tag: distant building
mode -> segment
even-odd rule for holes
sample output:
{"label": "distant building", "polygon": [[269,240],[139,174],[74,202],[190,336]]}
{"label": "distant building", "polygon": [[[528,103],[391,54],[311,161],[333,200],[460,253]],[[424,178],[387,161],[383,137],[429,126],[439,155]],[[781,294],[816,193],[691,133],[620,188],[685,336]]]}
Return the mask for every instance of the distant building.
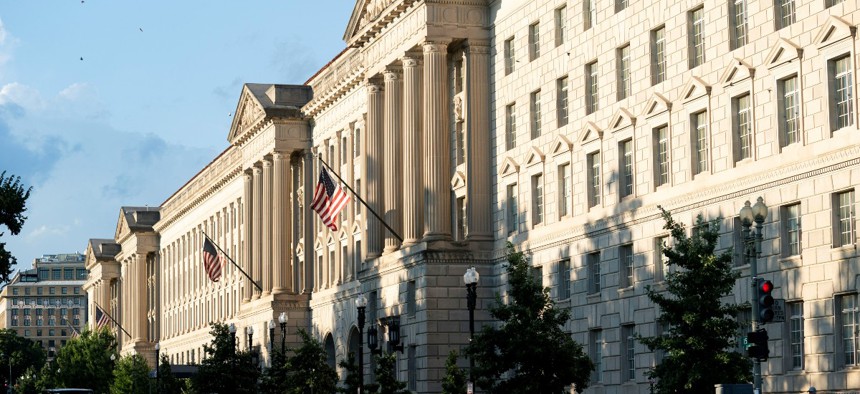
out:
{"label": "distant building", "polygon": [[33,268],[18,272],[9,284],[0,291],[0,323],[2,327],[14,330],[19,335],[37,342],[52,355],[55,350],[64,345],[77,329],[79,333],[83,328],[87,305],[86,293],[82,291],[82,285],[86,282],[87,275],[84,265],[84,255],[78,253],[45,255],[33,260]]}

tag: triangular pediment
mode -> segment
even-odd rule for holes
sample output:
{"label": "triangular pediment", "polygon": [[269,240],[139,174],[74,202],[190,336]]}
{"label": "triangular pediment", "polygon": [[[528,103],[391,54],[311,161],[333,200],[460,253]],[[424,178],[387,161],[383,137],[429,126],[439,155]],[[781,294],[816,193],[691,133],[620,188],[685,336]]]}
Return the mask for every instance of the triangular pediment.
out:
{"label": "triangular pediment", "polygon": [[803,50],[798,46],[786,39],[780,38],[770,51],[766,58],[765,63],[766,67],[770,68],[801,58]]}
{"label": "triangular pediment", "polygon": [[339,240],[342,242],[346,241],[348,236],[348,235],[345,228],[341,228],[339,231],[338,236]]}
{"label": "triangular pediment", "polygon": [[814,44],[821,48],[855,35],[856,27],[852,26],[844,20],[836,16],[830,16],[820,29],[814,40]]}
{"label": "triangular pediment", "polygon": [[466,186],[466,179],[465,174],[461,171],[456,171],[454,175],[451,180],[451,183],[452,189],[458,189]]}
{"label": "triangular pediment", "polygon": [[261,120],[265,117],[265,112],[262,105],[246,85],[243,88],[236,110],[233,114],[233,120],[230,131],[228,135],[228,141],[232,142],[244,131]]}
{"label": "triangular pediment", "polygon": [[735,58],[731,63],[723,72],[719,82],[724,85],[730,85],[745,80],[754,76],[755,69],[747,63],[740,59]]}
{"label": "triangular pediment", "polygon": [[647,101],[643,110],[642,115],[645,117],[649,117],[671,110],[671,102],[665,97],[659,93],[654,93]]}
{"label": "triangular pediment", "polygon": [[351,229],[351,233],[354,234],[361,236],[360,235],[361,231],[361,227],[359,221],[355,219],[355,223],[353,225]]}
{"label": "triangular pediment", "polygon": [[536,147],[531,147],[526,155],[525,166],[529,167],[543,162],[545,157],[541,150]]}
{"label": "triangular pediment", "polygon": [[691,77],[687,83],[682,90],[681,97],[683,101],[687,101],[706,95],[710,94],[711,87],[701,79],[697,77]]}
{"label": "triangular pediment", "polygon": [[585,125],[579,134],[578,142],[581,144],[597,139],[602,139],[603,132],[597,125],[590,121],[585,123]]}
{"label": "triangular pediment", "polygon": [[304,249],[303,251],[304,245],[303,247],[303,242],[298,242],[296,248],[296,256],[303,256],[304,254]]}
{"label": "triangular pediment", "polygon": [[609,130],[618,130],[622,128],[630,126],[634,126],[636,122],[635,116],[630,113],[626,108],[620,108],[614,115],[611,120],[609,124]]}
{"label": "triangular pediment", "polygon": [[510,175],[517,174],[519,171],[519,166],[511,157],[506,157],[502,163],[500,167],[499,176],[504,177]]}
{"label": "triangular pediment", "polygon": [[119,213],[119,217],[117,222],[114,239],[116,240],[120,240],[131,232],[128,223],[125,213],[125,209],[121,208]]}
{"label": "triangular pediment", "polygon": [[567,153],[571,151],[572,143],[564,136],[560,134],[552,144],[551,155],[555,156]]}
{"label": "triangular pediment", "polygon": [[373,31],[372,35],[379,31],[389,22],[394,19],[415,0],[357,0],[354,7],[346,28],[343,38],[348,44],[352,45],[356,44],[353,39],[359,39],[359,41],[367,35],[366,27]]}
{"label": "triangular pediment", "polygon": [[323,243],[322,239],[317,238],[315,241],[314,245],[314,249],[318,251],[321,251],[323,248]]}

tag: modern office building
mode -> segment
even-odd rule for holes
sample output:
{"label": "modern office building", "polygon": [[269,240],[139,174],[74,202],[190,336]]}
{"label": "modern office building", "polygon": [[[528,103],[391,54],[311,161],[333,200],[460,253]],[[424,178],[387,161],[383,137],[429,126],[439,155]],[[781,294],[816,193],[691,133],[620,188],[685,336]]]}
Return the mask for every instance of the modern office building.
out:
{"label": "modern office building", "polygon": [[17,272],[9,283],[0,292],[0,321],[3,328],[14,330],[18,335],[39,343],[48,353],[49,358],[75,334],[80,332],[85,326],[87,305],[86,293],[81,290],[87,276],[84,266],[84,255],[77,253],[44,255],[33,260],[33,268]]}
{"label": "modern office building", "polygon": [[[659,360],[634,337],[660,334],[645,287],[662,288],[666,270],[659,248],[668,240],[657,206],[662,206],[691,229],[697,215],[721,220],[720,250],[735,248],[736,270],[742,275],[729,302],[749,301],[752,264],[740,256],[741,228],[738,211],[761,196],[769,208],[757,271],[776,285],[775,296],[786,300],[786,322],[769,324],[771,359],[763,365],[766,392],[801,392],[812,386],[830,392],[860,389],[860,331],[855,189],[860,183],[860,137],[856,91],[858,2],[852,0],[610,1],[598,0],[358,0],[344,35],[347,48],[303,85],[245,84],[227,138],[230,146],[157,208],[122,207],[114,240],[91,240],[87,253],[88,293],[117,315],[131,335],[123,337],[122,350],[152,356],[155,343],[177,364],[199,363],[212,321],[236,324],[241,347],[258,348],[266,361],[272,339],[268,325],[284,311],[288,317],[287,342],[295,344],[297,328],[306,328],[323,341],[333,364],[358,347],[356,296],[367,296],[367,327],[378,325],[382,343],[398,322],[403,352],[398,352],[397,375],[416,393],[439,392],[448,350],[468,343],[468,315],[462,274],[473,264],[480,273],[477,322],[490,323],[486,310],[497,293],[505,295],[504,252],[507,241],[529,254],[535,271],[560,307],[571,309],[573,317],[566,327],[598,366],[587,393],[646,393],[650,385],[644,373]],[[323,160],[373,209],[351,201],[331,228],[325,226],[309,207]],[[207,280],[201,257],[205,233],[253,279],[228,263],[219,282]],[[365,359],[367,381],[373,381],[369,358]]]}

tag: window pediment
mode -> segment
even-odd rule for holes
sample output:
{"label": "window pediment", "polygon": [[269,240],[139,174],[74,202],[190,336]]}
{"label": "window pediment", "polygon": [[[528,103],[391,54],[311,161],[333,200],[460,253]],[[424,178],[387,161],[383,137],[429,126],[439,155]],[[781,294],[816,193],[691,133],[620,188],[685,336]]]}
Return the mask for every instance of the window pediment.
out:
{"label": "window pediment", "polygon": [[511,157],[506,157],[502,163],[499,174],[500,177],[503,177],[516,174],[519,172],[519,166]]}
{"label": "window pediment", "polygon": [[635,116],[630,113],[626,108],[620,108],[615,114],[609,124],[609,129],[614,131],[629,126],[635,126],[636,120]]}
{"label": "window pediment", "polygon": [[580,132],[578,140],[580,144],[584,144],[593,140],[602,140],[603,131],[595,124],[589,120]]}
{"label": "window pediment", "polygon": [[706,83],[701,79],[697,77],[691,77],[687,83],[683,88],[681,97],[684,102],[692,100],[710,94],[711,90],[711,86]]}
{"label": "window pediment", "polygon": [[855,35],[856,31],[856,27],[852,26],[844,20],[836,16],[830,16],[823,26],[820,29],[813,42],[817,45],[818,48],[822,48],[847,38]]}
{"label": "window pediment", "polygon": [[544,154],[536,147],[531,147],[526,155],[525,165],[528,167],[544,162]]}
{"label": "window pediment", "polygon": [[461,188],[466,186],[466,179],[465,174],[461,171],[456,171],[454,175],[451,180],[451,185],[454,190]]}
{"label": "window pediment", "polygon": [[662,94],[658,93],[653,93],[646,103],[642,114],[646,117],[650,117],[670,110],[672,105],[670,101],[663,96]]}
{"label": "window pediment", "polygon": [[785,63],[801,58],[803,50],[798,46],[786,39],[782,38],[777,41],[777,42],[766,57],[765,64],[769,69]]}
{"label": "window pediment", "polygon": [[720,83],[723,85],[730,85],[744,80],[753,78],[755,71],[755,69],[747,63],[740,59],[735,58],[731,63],[724,71],[720,79]]}
{"label": "window pediment", "polygon": [[567,138],[560,134],[553,143],[552,146],[552,155],[555,156],[570,152],[572,144]]}

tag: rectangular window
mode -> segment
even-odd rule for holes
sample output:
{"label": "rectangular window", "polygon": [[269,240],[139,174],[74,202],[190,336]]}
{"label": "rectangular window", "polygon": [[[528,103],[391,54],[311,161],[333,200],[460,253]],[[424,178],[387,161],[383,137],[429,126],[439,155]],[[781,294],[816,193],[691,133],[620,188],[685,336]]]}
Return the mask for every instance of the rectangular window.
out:
{"label": "rectangular window", "polygon": [[506,150],[512,150],[516,145],[516,121],[515,104],[513,103],[506,106]]}
{"label": "rectangular window", "polygon": [[531,120],[531,137],[532,139],[536,138],[540,136],[542,132],[541,125],[542,125],[541,112],[540,90],[533,92],[530,96]]}
{"label": "rectangular window", "polygon": [[788,303],[788,311],[789,317],[788,321],[789,327],[789,344],[791,360],[791,369],[802,370],[804,367],[803,359],[804,355],[804,329],[803,306],[802,302]]}
{"label": "rectangular window", "polygon": [[616,13],[627,8],[628,6],[628,0],[615,0],[615,11]]}
{"label": "rectangular window", "polygon": [[569,111],[568,78],[566,76],[557,80],[557,102],[558,108],[557,113],[558,117],[557,121],[559,127],[567,125],[569,120]]}
{"label": "rectangular window", "polygon": [[406,307],[406,311],[408,316],[413,317],[416,311],[416,280],[412,280],[407,282]]}
{"label": "rectangular window", "polygon": [[860,349],[860,342],[857,338],[860,330],[860,324],[858,324],[858,319],[857,294],[850,294],[846,295],[837,296],[837,312],[840,319],[839,325],[843,357],[844,366],[850,366],[857,365],[857,354]]}
{"label": "rectangular window", "polygon": [[634,180],[633,157],[632,139],[628,139],[619,143],[620,165],[621,176],[620,193],[620,197],[623,198],[632,195],[634,190]]}
{"label": "rectangular window", "polygon": [[456,198],[456,221],[457,231],[455,235],[457,240],[465,240],[466,218],[465,214],[466,210],[465,196]]}
{"label": "rectangular window", "polygon": [[417,390],[417,361],[416,352],[417,346],[413,345],[408,346],[407,355],[407,366],[408,374],[407,389],[413,392]]}
{"label": "rectangular window", "polygon": [[589,208],[601,205],[602,192],[601,191],[602,187],[601,180],[601,164],[600,151],[594,153],[588,154],[587,158],[589,189],[588,196]]}
{"label": "rectangular window", "polygon": [[590,351],[594,369],[592,373],[591,381],[594,383],[598,383],[602,381],[602,367],[603,341],[603,334],[601,329],[590,330]]}
{"label": "rectangular window", "polygon": [[587,255],[589,287],[589,293],[594,294],[600,292],[601,288],[600,253],[601,252],[595,252]]}
{"label": "rectangular window", "polygon": [[655,185],[657,186],[661,186],[669,183],[670,164],[669,153],[669,135],[667,126],[662,126],[653,130],[654,151]]}
{"label": "rectangular window", "polygon": [[563,6],[555,10],[555,45],[559,46],[564,43],[566,34],[566,6]]}
{"label": "rectangular window", "polygon": [[630,45],[629,44],[620,48],[616,51],[617,75],[618,91],[617,96],[618,100],[624,99],[630,95],[632,91],[632,85],[630,75]]}
{"label": "rectangular window", "polygon": [[353,254],[353,259],[356,270],[360,269],[362,261],[362,245],[361,240],[355,240],[355,244]]}
{"label": "rectangular window", "polygon": [[512,234],[518,230],[518,188],[516,183],[507,186],[507,194],[506,198],[507,202],[507,216],[506,214],[508,234]]}
{"label": "rectangular window", "polygon": [[512,37],[504,41],[504,53],[505,71],[505,75],[512,73],[515,69],[515,55],[514,38]]}
{"label": "rectangular window", "polygon": [[834,194],[833,202],[834,212],[834,220],[835,222],[833,226],[836,231],[834,235],[834,247],[839,247],[854,244],[855,235],[854,211],[854,190],[847,191]]}
{"label": "rectangular window", "polygon": [[529,26],[529,59],[530,61],[534,60],[540,56],[540,28],[539,23],[535,23]]}
{"label": "rectangular window", "polygon": [[666,64],[665,41],[665,27],[661,26],[651,32],[651,60],[652,82],[653,86],[666,80]]}
{"label": "rectangular window", "polygon": [[559,198],[558,203],[558,207],[559,217],[564,217],[570,215],[570,206],[572,199],[572,190],[571,177],[570,164],[566,163],[558,167],[558,194]]}
{"label": "rectangular window", "polygon": [[[362,192],[361,185],[361,179],[357,179],[356,178],[354,188],[355,186],[355,191],[359,194],[363,193]],[[360,216],[361,212],[362,204],[353,204],[354,206],[354,212],[355,216]]]}
{"label": "rectangular window", "polygon": [[593,27],[596,22],[596,10],[593,3],[593,0],[583,0],[583,20],[584,30],[587,30]]}
{"label": "rectangular window", "polygon": [[543,270],[541,266],[535,266],[537,267],[532,267],[531,270],[532,277],[535,283],[539,286],[543,287]]}
{"label": "rectangular window", "polygon": [[342,165],[347,163],[348,155],[348,140],[346,136],[341,137],[340,152],[340,157],[341,163]]}
{"label": "rectangular window", "polygon": [[570,289],[571,274],[570,259],[559,261],[558,268],[558,299],[569,299],[571,294]]}
{"label": "rectangular window", "polygon": [[635,334],[635,325],[631,324],[622,326],[622,334],[621,332],[624,355],[623,372],[623,380],[630,381],[635,380],[635,343],[636,339]]}
{"label": "rectangular window", "polygon": [[688,15],[689,33],[689,68],[697,67],[705,62],[705,41],[704,10],[702,6],[697,9],[690,11]]}
{"label": "rectangular window", "polygon": [[800,122],[800,103],[799,90],[797,84],[798,79],[796,75],[791,77],[778,81],[778,92],[780,100],[779,114],[781,139],[781,146],[783,147],[798,142],[799,138]]}
{"label": "rectangular window", "polygon": [[532,217],[533,225],[537,225],[543,223],[544,217],[543,190],[543,178],[542,174],[532,176]]}
{"label": "rectangular window", "polygon": [[800,254],[801,248],[801,238],[800,203],[781,207],[782,229],[782,240],[784,240],[783,251],[783,256],[795,256]]}
{"label": "rectangular window", "polygon": [[454,137],[456,142],[456,155],[457,165],[465,164],[465,143],[464,122],[456,122],[454,128],[455,133]]}
{"label": "rectangular window", "polygon": [[729,0],[729,13],[731,32],[731,49],[733,50],[741,47],[747,44],[748,37],[747,30],[747,19],[746,0]]}
{"label": "rectangular window", "polygon": [[828,8],[834,6],[843,2],[845,0],[826,0],[825,3],[826,7]]}
{"label": "rectangular window", "polygon": [[633,244],[627,244],[619,247],[619,258],[622,271],[621,281],[622,287],[627,288],[633,287],[635,283],[634,270],[634,263]]}
{"label": "rectangular window", "polygon": [[359,157],[361,154],[361,130],[357,128],[354,130],[353,145],[354,157]]}
{"label": "rectangular window", "polygon": [[776,16],[776,29],[778,30],[788,26],[795,22],[795,4],[794,0],[775,0]]}
{"label": "rectangular window", "polygon": [[599,109],[598,102],[599,98],[598,93],[598,84],[597,63],[596,61],[586,65],[585,79],[586,93],[586,114],[590,114]]}
{"label": "rectangular window", "polygon": [[833,86],[830,101],[831,111],[833,122],[832,130],[836,130],[853,125],[853,81],[850,57],[846,55],[838,59],[833,60],[829,62],[830,75]]}
{"label": "rectangular window", "polygon": [[668,236],[656,237],[654,243],[654,250],[655,254],[654,259],[654,274],[655,282],[660,282],[665,279],[665,275],[668,271],[667,263],[668,259],[664,256],[663,251],[667,244],[668,240]]}
{"label": "rectangular window", "polygon": [[694,151],[695,157],[695,174],[702,173],[708,171],[709,163],[709,141],[707,129],[707,113],[704,111],[691,115],[691,123],[695,149]]}
{"label": "rectangular window", "polygon": [[751,114],[750,95],[746,94],[733,99],[734,119],[734,131],[736,146],[736,161],[739,161],[752,158],[752,131]]}

